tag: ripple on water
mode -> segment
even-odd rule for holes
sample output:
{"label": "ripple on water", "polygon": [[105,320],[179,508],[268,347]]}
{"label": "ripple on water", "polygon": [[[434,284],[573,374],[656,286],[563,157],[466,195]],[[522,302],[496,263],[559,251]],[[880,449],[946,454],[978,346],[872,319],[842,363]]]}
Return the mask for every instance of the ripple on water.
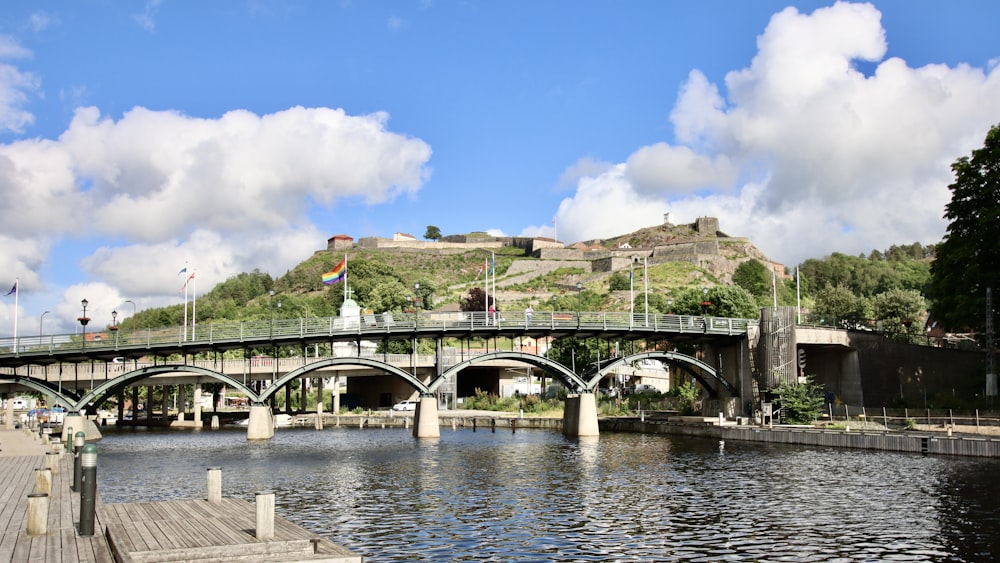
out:
{"label": "ripple on water", "polygon": [[997,558],[1000,528],[990,499],[998,497],[997,462],[856,451],[755,445],[728,441],[721,450],[717,441],[667,436],[605,434],[596,441],[576,441],[545,431],[497,432],[443,431],[440,440],[414,440],[406,429],[280,430],[270,442],[247,444],[244,432],[110,431],[99,445],[99,486],[103,502],[116,502],[204,497],[206,467],[223,467],[223,494],[252,500],[255,490],[275,490],[278,513],[376,562],[509,561],[513,562],[628,561],[972,561]]}

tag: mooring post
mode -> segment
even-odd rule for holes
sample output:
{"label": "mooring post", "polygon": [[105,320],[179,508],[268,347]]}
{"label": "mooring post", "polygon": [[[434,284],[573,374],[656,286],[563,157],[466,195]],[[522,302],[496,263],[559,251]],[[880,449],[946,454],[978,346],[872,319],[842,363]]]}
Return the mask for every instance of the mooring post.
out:
{"label": "mooring post", "polygon": [[33,490],[32,492],[36,494],[43,493],[47,495],[51,493],[52,473],[51,469],[47,468],[35,470],[35,480]]}
{"label": "mooring post", "polygon": [[81,458],[81,452],[85,443],[85,433],[81,431],[74,436],[74,473],[71,488],[72,492],[80,492],[81,488],[82,473]]}
{"label": "mooring post", "polygon": [[26,532],[28,536],[37,536],[46,535],[47,529],[49,495],[45,493],[30,493],[28,496],[28,506],[26,522]]}
{"label": "mooring post", "polygon": [[256,514],[256,538],[260,540],[269,540],[274,538],[274,517],[275,497],[273,491],[256,492],[255,498]]}
{"label": "mooring post", "polygon": [[95,511],[97,491],[96,473],[97,467],[97,447],[93,444],[88,444],[83,447],[80,455],[81,461],[83,482],[80,503],[79,535],[84,536],[94,536],[94,529]]}
{"label": "mooring post", "polygon": [[222,488],[221,467],[212,467],[207,469],[207,483],[208,495],[207,499],[209,503],[216,504],[221,503],[222,497]]}
{"label": "mooring post", "polygon": [[52,475],[58,474],[58,470],[59,460],[61,456],[59,452],[46,452],[45,463],[45,468],[50,471]]}

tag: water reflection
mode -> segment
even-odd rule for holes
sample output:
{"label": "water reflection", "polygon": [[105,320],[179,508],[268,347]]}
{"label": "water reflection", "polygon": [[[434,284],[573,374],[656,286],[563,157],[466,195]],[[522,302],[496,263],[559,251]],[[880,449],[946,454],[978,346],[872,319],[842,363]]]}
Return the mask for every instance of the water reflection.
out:
{"label": "water reflection", "polygon": [[247,444],[243,432],[110,432],[99,445],[100,495],[105,502],[205,497],[205,468],[223,467],[223,494],[252,500],[255,490],[275,490],[278,513],[377,562],[426,561],[806,561],[982,561],[1000,558],[1000,524],[992,499],[998,498],[995,461],[830,449],[813,449],[669,436],[606,434],[595,440],[572,440],[552,432],[520,430],[516,433],[443,431],[440,440],[414,440],[406,429],[281,430],[270,442]]}

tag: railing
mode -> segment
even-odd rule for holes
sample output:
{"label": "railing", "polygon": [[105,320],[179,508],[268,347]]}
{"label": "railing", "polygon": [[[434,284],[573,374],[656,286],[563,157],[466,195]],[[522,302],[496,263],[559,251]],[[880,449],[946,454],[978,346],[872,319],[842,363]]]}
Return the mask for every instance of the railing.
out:
{"label": "railing", "polygon": [[366,314],[355,317],[319,317],[202,324],[189,327],[152,328],[135,330],[93,331],[85,333],[44,335],[0,338],[0,358],[14,356],[27,352],[61,352],[114,351],[124,348],[154,348],[158,346],[236,342],[244,343],[263,343],[275,340],[362,337],[376,338],[382,334],[412,333],[418,337],[423,333],[439,334],[476,332],[535,333],[586,331],[697,333],[717,335],[743,335],[752,320],[730,318],[614,312],[552,312],[536,311],[530,316],[519,313],[499,312],[490,314],[485,312],[429,312]]}

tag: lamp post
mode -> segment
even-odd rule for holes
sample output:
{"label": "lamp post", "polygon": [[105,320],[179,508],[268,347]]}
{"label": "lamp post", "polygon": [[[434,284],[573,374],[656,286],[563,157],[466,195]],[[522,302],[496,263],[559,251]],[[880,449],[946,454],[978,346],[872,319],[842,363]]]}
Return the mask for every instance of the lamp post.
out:
{"label": "lamp post", "polygon": [[703,286],[703,300],[701,304],[703,312],[703,316],[707,316],[707,309],[711,306],[711,302],[708,299],[708,288]]}
{"label": "lamp post", "polygon": [[42,313],[40,317],[39,330],[39,345],[41,345],[41,343],[43,336],[43,322],[46,315],[50,313],[51,312],[47,310]]}
{"label": "lamp post", "polygon": [[112,325],[110,329],[113,333],[115,337],[115,348],[117,351],[118,345],[118,330],[119,328],[117,324],[117,310],[113,310],[112,313],[113,320]]}
{"label": "lamp post", "polygon": [[135,328],[136,320],[136,305],[134,301],[130,300],[126,300],[125,303],[130,303],[133,309],[132,322],[132,336],[134,337]]}
{"label": "lamp post", "polygon": [[668,299],[667,301],[668,307],[668,314],[672,314],[672,307],[673,301],[672,299]]}
{"label": "lamp post", "polygon": [[82,326],[82,349],[85,350],[86,342],[86,327],[90,320],[86,314],[86,310],[89,303],[87,299],[83,298],[81,301],[83,312],[82,316],[77,319]]}
{"label": "lamp post", "polygon": [[419,290],[420,286],[419,282],[414,282],[414,295],[413,300],[415,319],[415,329],[419,322],[420,299]]}
{"label": "lamp post", "polygon": [[583,284],[579,280],[576,284],[576,287],[578,295],[578,308],[577,312],[578,324],[579,325],[581,321],[580,316],[581,318],[582,304],[582,292]]}

